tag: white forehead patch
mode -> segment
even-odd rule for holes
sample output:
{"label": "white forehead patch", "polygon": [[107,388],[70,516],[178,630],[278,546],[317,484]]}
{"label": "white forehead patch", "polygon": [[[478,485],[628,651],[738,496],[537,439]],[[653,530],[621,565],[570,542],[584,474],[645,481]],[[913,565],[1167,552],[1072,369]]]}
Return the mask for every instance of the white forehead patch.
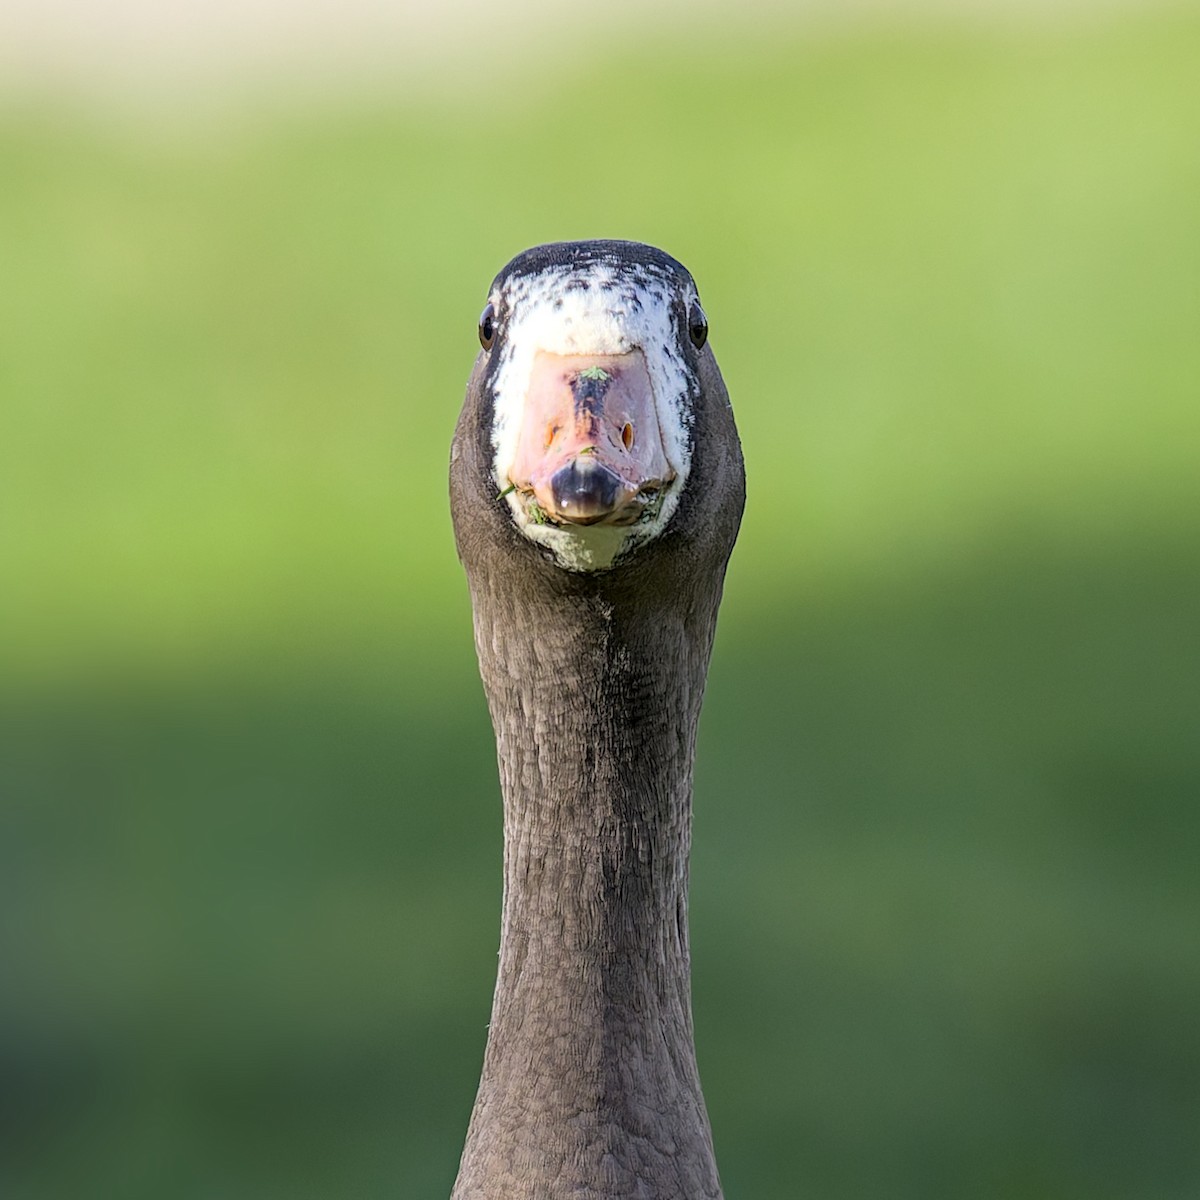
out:
{"label": "white forehead patch", "polygon": [[[507,498],[514,518],[526,535],[553,550],[562,567],[583,571],[607,568],[621,551],[659,534],[675,510],[690,467],[691,389],[695,379],[677,344],[674,306],[680,302],[677,280],[649,266],[598,262],[581,267],[554,266],[534,275],[520,275],[508,280],[488,298],[506,316],[501,333],[500,357],[493,375],[494,413],[492,434],[494,475],[499,492],[509,488],[535,355],[540,351],[563,355],[616,355],[640,348],[647,366],[665,454],[675,475],[653,517],[628,527],[539,525],[531,521],[521,500],[511,492]],[[681,300],[686,307],[696,299],[695,288],[688,286]]]}

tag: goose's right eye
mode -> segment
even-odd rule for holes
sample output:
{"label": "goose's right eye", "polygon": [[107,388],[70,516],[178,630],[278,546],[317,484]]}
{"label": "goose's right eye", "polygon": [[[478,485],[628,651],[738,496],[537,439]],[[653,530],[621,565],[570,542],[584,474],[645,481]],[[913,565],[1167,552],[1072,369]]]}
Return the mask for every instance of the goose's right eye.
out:
{"label": "goose's right eye", "polygon": [[480,342],[483,349],[490,350],[494,344],[495,336],[495,309],[493,304],[489,302],[485,307],[479,319],[478,332]]}

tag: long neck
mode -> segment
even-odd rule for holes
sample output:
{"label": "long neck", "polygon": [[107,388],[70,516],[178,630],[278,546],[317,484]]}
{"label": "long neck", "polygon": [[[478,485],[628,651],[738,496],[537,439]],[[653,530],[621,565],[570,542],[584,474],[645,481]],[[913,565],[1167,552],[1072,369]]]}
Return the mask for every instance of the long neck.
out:
{"label": "long neck", "polygon": [[693,1048],[686,911],[693,749],[716,611],[714,598],[689,610],[632,614],[616,600],[584,589],[517,603],[489,586],[473,587],[477,646],[497,740],[505,808],[504,901],[499,970],[482,1079],[452,1200],[510,1197],[514,1200],[600,1200],[637,1195],[694,1200],[721,1196]]}

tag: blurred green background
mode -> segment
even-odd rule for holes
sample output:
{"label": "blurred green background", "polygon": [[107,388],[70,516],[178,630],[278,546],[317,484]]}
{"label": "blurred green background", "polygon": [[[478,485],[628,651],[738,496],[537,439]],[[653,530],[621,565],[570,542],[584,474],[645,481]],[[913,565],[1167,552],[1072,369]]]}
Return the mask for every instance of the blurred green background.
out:
{"label": "blurred green background", "polygon": [[878,17],[831,28],[746,20],[511,55],[458,87],[264,90],[201,116],[109,110],[70,96],[8,94],[0,111],[0,1113],[4,1197],[447,1197],[483,1056],[498,936],[502,828],[493,750],[444,495],[447,452],[488,280],[515,251],[548,239],[618,235],[661,244],[696,274],[746,446],[750,496],[710,675],[697,778],[692,920],[698,1053],[728,1197],[1165,1198],[1200,1193],[1200,10],[1120,6],[1104,15],[986,22]]}

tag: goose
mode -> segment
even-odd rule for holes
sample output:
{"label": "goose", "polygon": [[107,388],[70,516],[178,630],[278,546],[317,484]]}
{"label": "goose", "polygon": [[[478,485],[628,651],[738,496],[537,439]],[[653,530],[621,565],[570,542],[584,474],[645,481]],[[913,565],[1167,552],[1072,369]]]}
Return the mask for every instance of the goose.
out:
{"label": "goose", "polygon": [[451,447],[450,486],[454,536],[471,595],[476,652],[495,735],[504,810],[504,879],[498,972],[482,1072],[451,1200],[708,1200],[722,1196],[694,1051],[687,910],[693,764],[696,732],[726,567],[740,525],[745,491],[742,453],[726,388],[708,340],[708,324],[691,274],[668,253],[636,242],[600,240],[545,244],[517,255],[494,278],[480,319],[478,352]]}

